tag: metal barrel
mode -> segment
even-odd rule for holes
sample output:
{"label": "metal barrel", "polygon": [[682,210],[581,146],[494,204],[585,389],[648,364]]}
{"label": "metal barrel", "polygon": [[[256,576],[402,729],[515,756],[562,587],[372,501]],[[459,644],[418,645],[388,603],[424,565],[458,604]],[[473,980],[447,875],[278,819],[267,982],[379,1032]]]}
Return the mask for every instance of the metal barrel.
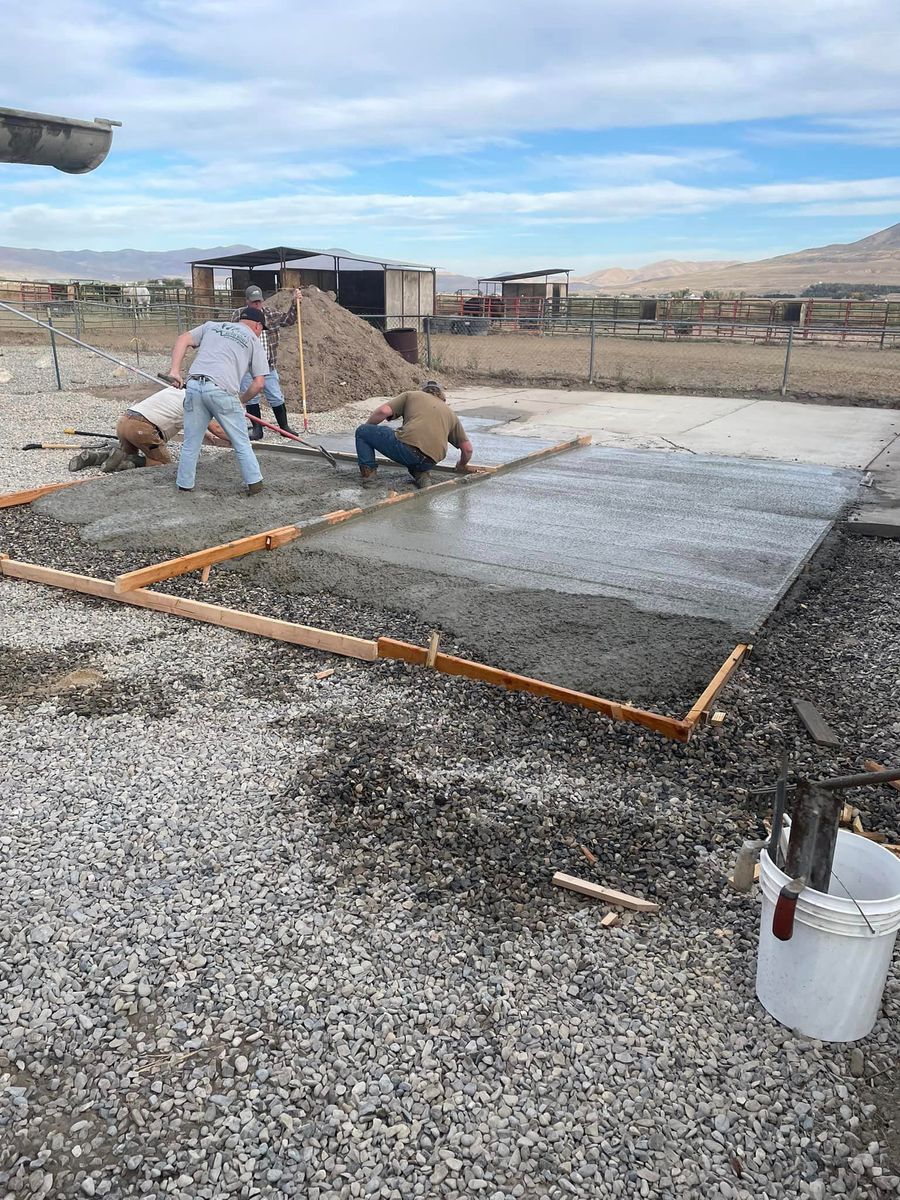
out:
{"label": "metal barrel", "polygon": [[384,332],[384,337],[387,343],[407,361],[414,364],[419,364],[418,333],[415,328],[405,327]]}

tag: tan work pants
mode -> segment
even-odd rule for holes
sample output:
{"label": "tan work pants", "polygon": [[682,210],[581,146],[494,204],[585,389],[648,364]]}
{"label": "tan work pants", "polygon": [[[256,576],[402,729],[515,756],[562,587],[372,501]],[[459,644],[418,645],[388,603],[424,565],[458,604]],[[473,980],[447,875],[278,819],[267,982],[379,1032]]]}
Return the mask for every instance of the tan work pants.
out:
{"label": "tan work pants", "polygon": [[126,413],[119,418],[116,428],[116,434],[123,449],[129,455],[139,452],[144,453],[148,466],[161,466],[172,462],[172,457],[156,427],[146,419]]}

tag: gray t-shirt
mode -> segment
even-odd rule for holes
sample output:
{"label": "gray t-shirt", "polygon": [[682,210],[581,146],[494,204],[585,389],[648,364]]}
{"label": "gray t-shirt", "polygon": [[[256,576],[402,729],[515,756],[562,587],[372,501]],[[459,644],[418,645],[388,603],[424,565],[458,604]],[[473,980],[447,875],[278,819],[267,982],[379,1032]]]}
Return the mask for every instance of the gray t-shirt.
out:
{"label": "gray t-shirt", "polygon": [[248,326],[239,323],[223,322],[208,322],[189,331],[192,340],[199,348],[190,368],[190,375],[208,375],[221,389],[239,396],[241,380],[248,371],[254,377],[268,374],[269,367],[261,341]]}

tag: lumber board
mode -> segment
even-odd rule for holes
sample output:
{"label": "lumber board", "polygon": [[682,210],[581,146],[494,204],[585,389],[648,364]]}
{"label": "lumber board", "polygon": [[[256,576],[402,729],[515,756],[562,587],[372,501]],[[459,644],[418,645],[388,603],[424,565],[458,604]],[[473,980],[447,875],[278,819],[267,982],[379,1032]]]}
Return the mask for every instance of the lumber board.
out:
{"label": "lumber board", "polygon": [[[490,684],[514,691],[521,691],[547,699],[588,709],[620,721],[636,723],[677,741],[688,741],[691,728],[683,721],[559,686],[447,654],[436,653],[434,667],[437,671]],[[421,666],[426,665],[428,653],[426,648],[382,636],[377,643],[379,657],[402,661]]]}
{"label": "lumber board", "polygon": [[45,567],[0,556],[0,572],[3,576],[42,584],[190,619],[225,628],[367,661],[376,661],[378,654],[376,642],[321,629],[161,593],[139,590],[117,594],[113,582]]}
{"label": "lumber board", "polygon": [[811,702],[798,698],[792,698],[792,703],[801,721],[810,735],[817,744],[830,747],[839,747],[840,740]]}
{"label": "lumber board", "polygon": [[[890,769],[873,760],[866,760],[864,764],[866,772],[882,772]],[[888,781],[886,785],[900,791],[900,781]]]}
{"label": "lumber board", "polygon": [[557,871],[552,878],[553,885],[620,907],[635,911],[654,914],[659,912],[660,906],[655,902],[621,892]]}
{"label": "lumber board", "polygon": [[299,527],[290,525],[262,532],[158,563],[116,576],[114,586],[117,593],[130,591],[230,560],[258,550],[271,549],[291,541],[300,535]]}
{"label": "lumber board", "polygon": [[0,495],[0,508],[5,508],[28,504],[45,495],[64,489],[94,480],[96,476],[82,479],[71,480],[59,483],[47,484],[24,490]]}
{"label": "lumber board", "polygon": [[719,669],[684,719],[687,724],[692,727],[702,720],[704,716],[714,704],[716,699],[746,656],[753,649],[750,644],[741,643],[737,645]]}

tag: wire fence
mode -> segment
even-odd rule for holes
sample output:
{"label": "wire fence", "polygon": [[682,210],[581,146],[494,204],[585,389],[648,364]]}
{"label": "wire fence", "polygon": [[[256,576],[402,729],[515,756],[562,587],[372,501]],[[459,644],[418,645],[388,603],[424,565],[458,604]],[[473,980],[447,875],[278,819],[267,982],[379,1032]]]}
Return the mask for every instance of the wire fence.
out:
{"label": "wire fence", "polygon": [[[864,400],[900,407],[900,376],[895,351],[900,350],[900,331],[884,327],[856,328],[850,337],[845,324],[801,330],[792,323],[705,321],[701,332],[695,323],[682,320],[641,320],[589,321],[568,317],[484,317],[441,314],[415,314],[404,319],[423,367],[457,381],[589,386],[612,390],[790,394]],[[225,300],[213,306],[178,303],[122,303],[92,300],[21,301],[16,308],[90,344],[115,352],[124,360],[141,366],[142,357],[169,350],[177,335],[208,320],[229,320],[234,310]],[[6,310],[0,310],[0,343],[50,346],[52,335]],[[360,315],[378,332],[395,334],[398,318],[379,314]]]}

